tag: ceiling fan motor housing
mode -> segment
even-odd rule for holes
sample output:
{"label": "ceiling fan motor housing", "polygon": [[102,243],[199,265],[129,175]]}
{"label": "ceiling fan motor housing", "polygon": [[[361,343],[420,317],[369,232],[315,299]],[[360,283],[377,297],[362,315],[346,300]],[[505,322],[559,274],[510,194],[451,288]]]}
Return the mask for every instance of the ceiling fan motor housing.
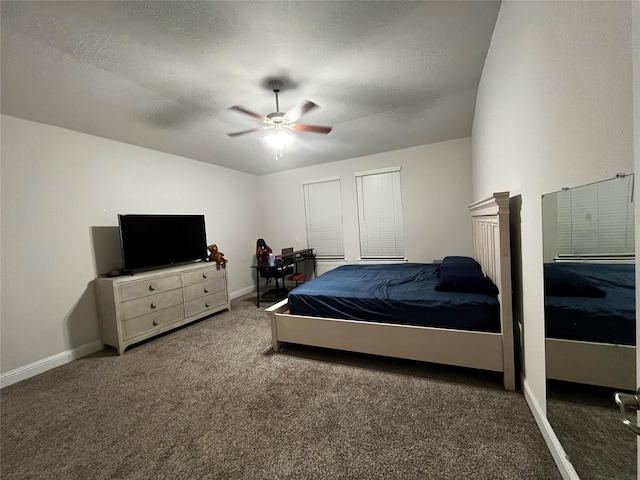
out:
{"label": "ceiling fan motor housing", "polygon": [[275,92],[273,93],[278,93],[282,87],[283,85],[282,81],[278,80],[273,80],[269,81],[269,87]]}
{"label": "ceiling fan motor housing", "polygon": [[274,112],[269,114],[266,116],[272,120],[274,124],[285,123],[286,123],[284,116],[285,114],[281,112]]}

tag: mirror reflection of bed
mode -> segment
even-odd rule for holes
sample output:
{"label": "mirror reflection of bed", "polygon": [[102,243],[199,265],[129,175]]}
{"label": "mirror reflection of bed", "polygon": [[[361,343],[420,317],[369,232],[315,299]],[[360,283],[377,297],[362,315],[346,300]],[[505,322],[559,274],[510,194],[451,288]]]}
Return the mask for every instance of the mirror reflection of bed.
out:
{"label": "mirror reflection of bed", "polygon": [[634,207],[633,175],[620,175],[615,178],[544,195],[542,199],[545,294],[545,341],[547,372],[547,417],[574,468],[582,480],[619,478],[637,480],[636,439],[622,424],[619,410],[614,401],[615,391],[634,392],[636,388]]}

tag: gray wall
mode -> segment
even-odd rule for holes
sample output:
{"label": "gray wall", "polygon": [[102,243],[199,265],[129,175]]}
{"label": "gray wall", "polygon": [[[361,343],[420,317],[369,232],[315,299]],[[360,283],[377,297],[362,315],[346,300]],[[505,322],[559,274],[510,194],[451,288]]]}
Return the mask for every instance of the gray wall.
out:
{"label": "gray wall", "polygon": [[2,115],[1,242],[1,368],[3,373],[57,355],[66,355],[71,350],[82,349],[99,341],[97,320],[92,280],[98,275],[120,265],[120,257],[117,223],[117,213],[200,213],[206,216],[207,240],[218,245],[228,259],[228,272],[231,294],[252,290],[252,277],[249,271],[260,218],[255,206],[258,201],[258,177],[192,160]]}
{"label": "gray wall", "polygon": [[359,244],[355,173],[363,171],[400,166],[401,176],[405,257],[412,262],[430,262],[448,255],[472,255],[471,224],[468,206],[473,200],[471,189],[471,144],[469,137],[459,139],[293,170],[264,176],[260,178],[261,202],[270,220],[263,224],[263,236],[271,247],[278,250],[282,247],[293,246],[297,248],[306,246],[304,203],[302,182],[339,176],[341,181],[341,194],[346,258],[348,263],[358,262],[359,258]]}

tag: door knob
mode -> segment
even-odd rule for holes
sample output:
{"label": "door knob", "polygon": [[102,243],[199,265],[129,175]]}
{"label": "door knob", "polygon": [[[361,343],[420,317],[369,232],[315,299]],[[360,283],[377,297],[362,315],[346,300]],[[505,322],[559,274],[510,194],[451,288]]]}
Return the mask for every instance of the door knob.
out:
{"label": "door knob", "polygon": [[639,398],[640,392],[640,388],[636,394],[632,394],[617,392],[615,393],[614,397],[616,404],[620,407],[622,419],[622,423],[635,433],[635,434],[640,436],[640,428],[637,423],[630,420],[627,416],[627,410],[633,409],[637,411],[640,407],[640,402]]}

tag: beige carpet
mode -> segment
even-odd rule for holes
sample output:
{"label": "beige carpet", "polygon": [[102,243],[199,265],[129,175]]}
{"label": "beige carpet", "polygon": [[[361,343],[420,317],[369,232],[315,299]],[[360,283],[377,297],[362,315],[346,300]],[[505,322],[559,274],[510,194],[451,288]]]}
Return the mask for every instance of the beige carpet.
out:
{"label": "beige carpet", "polygon": [[266,314],[248,296],[232,302],[232,309],[128,350],[123,357],[108,349],[1,390],[1,451],[0,478],[5,479],[417,479],[557,479],[561,478],[522,395],[503,391],[499,374],[292,346],[275,355],[270,349],[270,330]]}

